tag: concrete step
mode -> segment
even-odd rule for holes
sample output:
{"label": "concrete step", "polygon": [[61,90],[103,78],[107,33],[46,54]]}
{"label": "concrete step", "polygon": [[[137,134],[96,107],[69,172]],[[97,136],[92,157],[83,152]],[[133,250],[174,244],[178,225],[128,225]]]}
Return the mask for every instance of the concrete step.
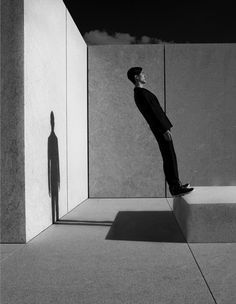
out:
{"label": "concrete step", "polygon": [[173,199],[173,211],[176,218],[187,241],[187,242],[208,243],[224,242],[231,243],[236,242],[236,186],[213,186],[211,187],[206,186],[202,187],[195,187],[195,190],[189,194],[181,197],[177,197]]}

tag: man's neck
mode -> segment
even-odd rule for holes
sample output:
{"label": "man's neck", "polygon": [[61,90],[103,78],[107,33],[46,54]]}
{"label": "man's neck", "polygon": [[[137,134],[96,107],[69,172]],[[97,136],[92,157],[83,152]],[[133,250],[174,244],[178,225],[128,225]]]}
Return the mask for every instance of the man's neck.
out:
{"label": "man's neck", "polygon": [[142,88],[144,87],[144,84],[140,83],[136,83],[135,86],[135,87]]}

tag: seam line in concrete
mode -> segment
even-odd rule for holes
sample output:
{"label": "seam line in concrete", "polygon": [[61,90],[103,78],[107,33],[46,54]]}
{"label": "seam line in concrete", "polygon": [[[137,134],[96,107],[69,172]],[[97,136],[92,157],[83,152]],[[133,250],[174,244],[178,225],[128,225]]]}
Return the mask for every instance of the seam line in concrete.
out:
{"label": "seam line in concrete", "polygon": [[[185,241],[192,256],[196,265],[197,266],[200,273],[210,293],[212,298],[213,299],[215,304],[218,304],[210,287],[204,275],[198,262],[197,261],[197,260],[191,248],[184,235],[180,226],[179,225],[177,219],[176,221],[177,225],[178,225],[182,235]],[[166,199],[168,204],[169,204],[170,208],[172,211],[173,213],[173,210],[170,205],[168,199]],[[176,220],[174,213],[173,214],[173,215]]]}
{"label": "seam line in concrete", "polygon": [[197,261],[197,260],[188,242],[187,243],[189,250],[190,251],[193,258],[202,276],[209,291],[215,303],[216,304],[217,304],[217,302],[212,291],[211,290],[211,289],[204,275],[198,262]]}
{"label": "seam line in concrete", "polygon": [[[12,256],[17,252],[23,249],[26,245],[27,244],[22,244],[22,246],[20,248],[16,249],[6,257],[1,260],[0,261],[0,265],[2,263]],[[9,243],[10,244],[4,244],[7,245],[13,245]],[[17,245],[19,244],[15,243],[13,243]]]}
{"label": "seam line in concrete", "polygon": [[66,186],[67,204],[67,213],[69,209],[68,202],[68,165],[69,165],[68,160],[68,99],[67,97],[68,91],[67,84],[68,86],[67,72],[68,68],[67,55],[68,55],[67,52],[68,44],[67,46],[68,41],[67,36],[67,9],[65,8],[65,29],[65,47],[66,71],[65,75],[66,79]]}
{"label": "seam line in concrete", "polygon": [[[163,80],[164,90],[164,111],[166,114],[166,64],[165,49],[165,45],[164,43],[163,50],[163,74],[164,82]],[[164,195],[166,199],[167,196],[167,182],[165,177],[164,182]]]}
{"label": "seam line in concrete", "polygon": [[87,198],[81,202],[72,209],[69,211],[67,212],[69,213],[67,213],[60,218],[63,219],[63,217],[68,215],[69,214],[75,209],[80,206],[88,200],[88,198]]}
{"label": "seam line in concrete", "polygon": [[57,225],[77,225],[94,226],[112,226],[113,222],[111,221],[91,221],[75,220],[60,220],[55,223]]}
{"label": "seam line in concrete", "polygon": [[163,197],[142,197],[144,196],[140,197],[124,197],[118,196],[120,197],[116,196],[118,197],[90,197],[86,199],[93,200],[99,200],[101,199],[106,200],[110,200],[110,199],[114,200],[116,199],[120,200],[139,199],[161,199],[165,200],[167,198]]}
{"label": "seam line in concrete", "polygon": [[87,175],[87,180],[88,186],[87,184],[88,197],[88,199],[90,195],[89,194],[89,162],[89,53],[88,44],[87,47],[87,79],[87,171],[88,177]]}

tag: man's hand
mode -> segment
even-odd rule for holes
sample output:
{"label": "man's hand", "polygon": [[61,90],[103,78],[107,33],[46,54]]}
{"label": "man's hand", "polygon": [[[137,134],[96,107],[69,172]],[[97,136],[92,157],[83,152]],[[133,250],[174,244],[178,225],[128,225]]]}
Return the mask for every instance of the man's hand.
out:
{"label": "man's hand", "polygon": [[166,141],[171,141],[172,140],[171,133],[168,129],[164,134],[163,132],[163,135]]}

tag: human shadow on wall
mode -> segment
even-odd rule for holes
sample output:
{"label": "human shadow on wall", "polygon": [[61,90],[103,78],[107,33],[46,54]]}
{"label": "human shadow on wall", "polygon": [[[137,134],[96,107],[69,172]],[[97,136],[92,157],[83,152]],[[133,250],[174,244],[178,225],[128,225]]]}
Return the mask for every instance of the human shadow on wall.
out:
{"label": "human shadow on wall", "polygon": [[48,138],[48,187],[49,195],[51,198],[52,220],[52,224],[57,223],[55,222],[59,220],[59,200],[60,178],[59,158],[58,141],[58,140],[56,135],[54,131],[55,122],[54,115],[53,111],[51,111],[50,116],[51,132],[49,137]]}
{"label": "human shadow on wall", "polygon": [[120,211],[117,215],[112,226],[107,234],[106,239],[113,240],[145,241],[154,242],[167,242],[184,243],[186,242],[172,211]]}

